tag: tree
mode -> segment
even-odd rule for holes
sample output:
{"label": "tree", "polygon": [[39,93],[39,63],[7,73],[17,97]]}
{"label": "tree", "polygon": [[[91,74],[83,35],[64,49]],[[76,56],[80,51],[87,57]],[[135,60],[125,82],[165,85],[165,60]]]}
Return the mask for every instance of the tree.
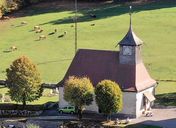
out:
{"label": "tree", "polygon": [[14,61],[6,71],[7,75],[7,80],[6,78],[7,85],[9,89],[9,93],[12,100],[18,102],[22,102],[24,106],[26,105],[26,101],[30,101],[29,102],[36,100],[41,97],[43,89],[42,89],[41,85],[41,81],[40,74],[37,69],[37,67],[33,64],[31,60],[24,56],[22,56]]}
{"label": "tree", "polygon": [[74,105],[75,105],[78,110],[78,116],[80,120],[82,118],[82,114],[83,108],[85,105],[90,105],[92,103],[93,99],[94,92],[94,88],[92,84],[89,79],[85,77],[81,78],[76,77],[72,76],[71,78],[70,76],[68,80],[66,80],[64,88],[64,99],[70,103]]}
{"label": "tree", "polygon": [[100,82],[99,82],[96,87],[95,89],[96,101],[97,104],[102,113],[106,114],[108,118],[112,113],[116,113],[120,111],[121,111],[122,107],[122,94],[121,90],[118,85],[117,83],[116,85],[116,83],[109,80],[104,80]]}

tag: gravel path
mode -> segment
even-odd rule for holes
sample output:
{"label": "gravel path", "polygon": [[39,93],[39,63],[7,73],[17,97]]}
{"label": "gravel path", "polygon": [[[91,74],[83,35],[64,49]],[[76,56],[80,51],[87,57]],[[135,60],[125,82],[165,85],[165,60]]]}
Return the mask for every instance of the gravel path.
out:
{"label": "gravel path", "polygon": [[132,122],[133,123],[141,123],[145,124],[154,125],[160,126],[164,128],[176,128],[176,108],[168,108],[166,109],[153,109],[153,117],[142,117],[137,119],[133,119]]}

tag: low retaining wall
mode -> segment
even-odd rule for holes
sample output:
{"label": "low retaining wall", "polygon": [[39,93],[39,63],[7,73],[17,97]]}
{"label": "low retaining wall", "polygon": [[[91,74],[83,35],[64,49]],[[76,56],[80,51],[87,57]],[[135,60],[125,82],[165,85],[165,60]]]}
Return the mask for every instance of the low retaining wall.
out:
{"label": "low retaining wall", "polygon": [[0,110],[0,116],[3,117],[10,117],[15,116],[13,117],[18,116],[22,117],[33,116],[39,116],[43,111],[42,110],[38,111],[34,111],[24,110]]}

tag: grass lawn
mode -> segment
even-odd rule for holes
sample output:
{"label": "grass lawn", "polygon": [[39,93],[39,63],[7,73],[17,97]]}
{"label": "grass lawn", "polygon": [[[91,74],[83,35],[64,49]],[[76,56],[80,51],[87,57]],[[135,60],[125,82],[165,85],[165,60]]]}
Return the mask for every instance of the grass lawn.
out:
{"label": "grass lawn", "polygon": [[[5,71],[13,61],[15,59],[22,55],[26,55],[33,60],[40,70],[43,82],[56,83],[62,79],[70,63],[74,56],[74,28],[70,26],[73,25],[73,19],[74,13],[70,8],[63,9],[58,6],[55,7],[47,5],[49,6],[34,6],[19,12],[25,15],[12,19],[6,22],[0,22],[0,31],[1,29],[0,40],[1,43],[0,50],[1,61],[0,66],[0,79],[5,79]],[[144,41],[143,48],[143,56],[144,62],[148,69],[151,75],[155,79],[169,79],[174,80],[176,75],[176,61],[175,57],[176,53],[176,46],[175,42],[176,38],[176,19],[175,15],[176,11],[176,2],[159,2],[149,4],[134,6],[133,23],[133,27],[136,34]],[[108,4],[109,5],[97,6],[92,6],[79,10],[78,39],[78,48],[98,49],[113,50],[118,50],[115,46],[125,35],[128,30],[129,24],[128,6],[124,5]],[[161,82],[157,88],[157,93],[159,94],[172,92],[176,91],[176,83],[167,83]],[[54,35],[49,36],[44,40],[36,41],[40,35],[47,35],[56,28],[58,29],[58,33]],[[36,34],[33,30],[34,25],[40,25],[44,31],[40,34]],[[7,52],[11,46],[16,46],[19,50],[11,52]],[[88,16],[91,11],[96,14],[98,18],[93,19]],[[67,35],[61,39],[56,37],[65,31],[67,31]],[[27,21],[28,24],[24,26],[20,26],[21,21]],[[93,22],[96,26],[90,26]],[[4,91],[0,88],[0,93]],[[42,97],[41,101],[46,99]]]}

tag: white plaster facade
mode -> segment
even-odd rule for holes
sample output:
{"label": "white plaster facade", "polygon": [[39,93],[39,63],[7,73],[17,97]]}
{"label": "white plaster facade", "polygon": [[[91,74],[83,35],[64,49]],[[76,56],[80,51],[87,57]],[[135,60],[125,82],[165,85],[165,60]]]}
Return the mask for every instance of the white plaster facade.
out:
{"label": "white plaster facade", "polygon": [[[156,87],[151,87],[147,89],[136,94],[136,117],[140,117],[145,109],[149,109],[150,108],[152,104],[148,101],[144,95],[145,92],[152,92],[150,93],[154,94],[154,88]],[[147,104],[146,102],[144,106],[144,103],[145,101],[143,100],[147,100]]]}
{"label": "white plaster facade", "polygon": [[[132,116],[137,118],[141,116],[143,111],[146,109],[146,106],[149,107],[150,107],[151,104],[149,102],[144,106],[145,105],[144,102],[144,92],[149,92],[153,93],[154,87],[151,87],[143,91],[137,93],[135,92],[123,92],[123,108],[121,112],[120,112],[121,114],[132,115]],[[68,105],[69,105],[67,101],[65,101],[63,97],[64,89],[63,87],[59,87],[59,107],[64,107]],[[98,106],[97,105],[95,101],[95,98],[91,105],[85,107],[85,109],[90,111],[99,112]]]}

